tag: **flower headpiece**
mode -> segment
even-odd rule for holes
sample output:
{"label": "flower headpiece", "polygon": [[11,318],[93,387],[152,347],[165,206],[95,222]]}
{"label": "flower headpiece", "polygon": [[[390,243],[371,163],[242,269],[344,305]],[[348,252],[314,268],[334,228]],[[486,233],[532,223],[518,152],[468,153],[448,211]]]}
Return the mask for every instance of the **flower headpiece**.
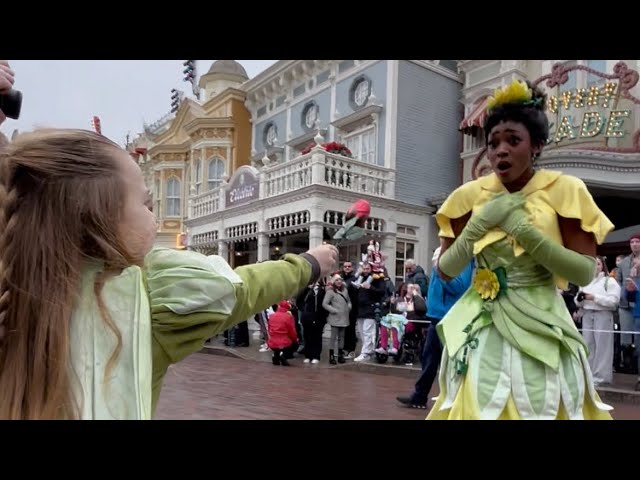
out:
{"label": "flower headpiece", "polygon": [[537,105],[543,100],[540,98],[533,99],[533,93],[525,81],[515,80],[510,84],[505,86],[494,91],[493,95],[488,98],[486,106],[489,112],[499,105],[510,103],[517,103],[525,105]]}

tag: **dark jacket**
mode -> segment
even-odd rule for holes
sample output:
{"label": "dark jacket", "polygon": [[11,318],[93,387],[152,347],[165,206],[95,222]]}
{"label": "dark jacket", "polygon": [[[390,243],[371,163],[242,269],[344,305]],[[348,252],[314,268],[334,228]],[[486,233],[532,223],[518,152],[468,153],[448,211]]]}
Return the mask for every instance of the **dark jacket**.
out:
{"label": "dark jacket", "polygon": [[429,278],[426,274],[422,266],[416,266],[416,270],[413,272],[407,274],[406,278],[406,282],[416,284],[420,286],[422,296],[426,298],[428,296],[429,282]]}
{"label": "dark jacket", "polygon": [[314,289],[315,288],[305,287],[304,289],[298,296],[296,300],[296,304],[298,308],[300,321],[304,323],[308,321],[319,322],[325,324],[328,312],[322,307],[325,294],[325,289],[322,285],[318,287],[317,294]]}
{"label": "dark jacket", "polygon": [[[381,279],[374,279],[371,284],[370,288],[359,288],[357,301],[358,307],[358,318],[363,318],[375,319],[375,310],[374,305],[381,302],[383,300],[386,290],[384,279],[380,278]],[[362,281],[366,280],[364,277]]]}

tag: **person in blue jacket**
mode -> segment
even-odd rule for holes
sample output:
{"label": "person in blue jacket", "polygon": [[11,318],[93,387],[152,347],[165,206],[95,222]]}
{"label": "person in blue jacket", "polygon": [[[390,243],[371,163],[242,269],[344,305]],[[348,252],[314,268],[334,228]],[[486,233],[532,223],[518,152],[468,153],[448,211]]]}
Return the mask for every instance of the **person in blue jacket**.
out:
{"label": "person in blue jacket", "polygon": [[475,263],[473,259],[458,276],[447,282],[436,272],[440,250],[440,246],[434,252],[432,260],[434,273],[429,284],[427,300],[427,320],[431,322],[423,348],[421,361],[422,369],[419,377],[415,384],[414,392],[408,396],[398,396],[397,400],[402,404],[408,407],[427,409],[428,396],[438,371],[442,354],[442,345],[438,336],[435,326],[471,285]]}
{"label": "person in blue jacket", "polygon": [[[630,305],[634,305],[633,316],[635,324],[635,328],[636,332],[640,331],[640,259],[633,263],[632,261],[631,275],[625,279],[625,285],[623,285],[626,291],[626,298]],[[635,388],[636,391],[640,391],[640,378],[639,376]],[[639,354],[638,357],[640,360],[640,350],[639,346],[640,342],[636,342],[636,350]]]}

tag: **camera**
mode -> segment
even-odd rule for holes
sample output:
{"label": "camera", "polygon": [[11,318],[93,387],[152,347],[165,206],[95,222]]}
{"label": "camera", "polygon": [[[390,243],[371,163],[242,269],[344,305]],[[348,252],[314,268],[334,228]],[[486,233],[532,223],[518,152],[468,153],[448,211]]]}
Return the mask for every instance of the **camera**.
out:
{"label": "camera", "polygon": [[8,92],[0,95],[0,109],[6,117],[14,119],[18,119],[20,115],[21,108],[22,102],[22,93],[17,90],[12,89]]}
{"label": "camera", "polygon": [[576,297],[577,301],[581,302],[584,301],[586,294],[582,291],[578,293]]}

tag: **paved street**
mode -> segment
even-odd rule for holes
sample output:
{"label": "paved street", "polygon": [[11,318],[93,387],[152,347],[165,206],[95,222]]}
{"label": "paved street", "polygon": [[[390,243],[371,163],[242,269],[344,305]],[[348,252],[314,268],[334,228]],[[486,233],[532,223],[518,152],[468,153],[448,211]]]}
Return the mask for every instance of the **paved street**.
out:
{"label": "paved street", "polygon": [[[276,367],[268,363],[216,355],[196,354],[171,368],[167,375],[158,408],[156,419],[358,419],[423,420],[427,411],[400,407],[395,399],[395,395],[411,392],[412,380],[391,375],[383,375],[333,368],[318,368],[313,365],[303,365],[296,359],[291,367]],[[640,405],[612,403],[615,408],[614,419],[640,419]]]}

